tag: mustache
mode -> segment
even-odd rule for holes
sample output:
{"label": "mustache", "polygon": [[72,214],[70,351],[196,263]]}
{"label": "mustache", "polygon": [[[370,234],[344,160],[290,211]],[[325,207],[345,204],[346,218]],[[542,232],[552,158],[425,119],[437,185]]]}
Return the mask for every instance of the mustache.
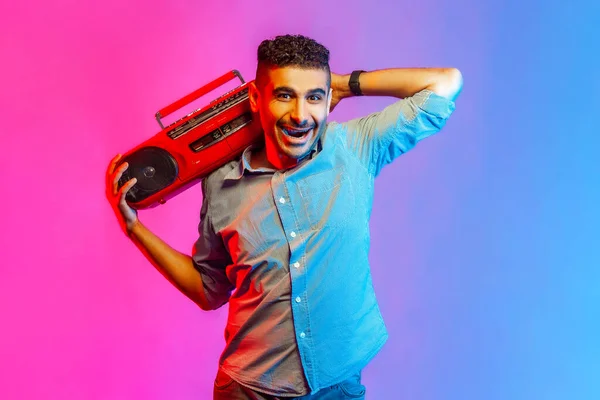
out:
{"label": "mustache", "polygon": [[282,123],[278,124],[279,127],[285,129],[289,128],[290,129],[302,130],[315,128],[314,127],[316,126],[314,124],[310,124],[307,122],[299,125],[294,123]]}

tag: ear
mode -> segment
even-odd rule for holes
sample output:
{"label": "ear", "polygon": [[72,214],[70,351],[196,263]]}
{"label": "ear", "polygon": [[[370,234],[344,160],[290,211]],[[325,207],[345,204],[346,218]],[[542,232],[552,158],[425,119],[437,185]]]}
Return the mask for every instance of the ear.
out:
{"label": "ear", "polygon": [[257,113],[259,109],[259,100],[260,94],[257,87],[256,86],[256,81],[251,81],[248,86],[249,90],[249,98],[251,109],[254,113]]}
{"label": "ear", "polygon": [[331,88],[330,88],[327,101],[327,113],[326,115],[328,116],[330,112],[330,108],[331,106],[333,89]]}

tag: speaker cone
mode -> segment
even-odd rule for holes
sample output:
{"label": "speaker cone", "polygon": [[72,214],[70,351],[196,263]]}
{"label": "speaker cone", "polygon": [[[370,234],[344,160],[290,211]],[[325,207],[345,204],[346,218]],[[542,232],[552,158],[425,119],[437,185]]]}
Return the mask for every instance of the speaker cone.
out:
{"label": "speaker cone", "polygon": [[125,158],[122,162],[128,162],[129,166],[122,176],[119,181],[119,188],[132,178],[136,178],[137,182],[129,191],[126,196],[126,200],[131,203],[139,202],[171,185],[178,176],[178,166],[176,161],[166,150],[156,147],[145,147],[133,153]]}

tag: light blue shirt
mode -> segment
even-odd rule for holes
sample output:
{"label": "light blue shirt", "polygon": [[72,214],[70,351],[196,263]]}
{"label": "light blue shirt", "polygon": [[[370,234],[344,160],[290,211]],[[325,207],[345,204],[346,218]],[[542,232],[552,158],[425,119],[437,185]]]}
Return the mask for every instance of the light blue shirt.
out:
{"label": "light blue shirt", "polygon": [[453,102],[428,90],[424,90],[411,97],[397,101],[380,112],[343,123],[329,122],[317,147],[309,157],[292,169],[281,171],[250,168],[251,147],[238,160],[228,163],[202,181],[204,195],[199,230],[193,258],[197,270],[201,273],[207,298],[214,310],[229,302],[229,314],[225,334],[226,345],[220,360],[220,368],[236,381],[255,390],[279,396],[296,396],[308,394],[343,381],[364,368],[383,346],[388,336],[373,288],[368,257],[370,244],[369,221],[373,202],[374,180],[384,166],[442,128],[455,107]]}

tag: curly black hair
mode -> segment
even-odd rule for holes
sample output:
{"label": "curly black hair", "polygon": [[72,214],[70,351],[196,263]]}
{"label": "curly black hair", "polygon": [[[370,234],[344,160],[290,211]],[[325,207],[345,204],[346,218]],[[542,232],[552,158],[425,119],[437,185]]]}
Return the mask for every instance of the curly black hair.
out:
{"label": "curly black hair", "polygon": [[300,35],[282,35],[274,38],[262,41],[258,48],[257,55],[258,60],[257,73],[257,80],[263,67],[284,67],[291,66],[309,69],[323,69],[330,75],[329,58],[330,54],[327,48],[313,39]]}

